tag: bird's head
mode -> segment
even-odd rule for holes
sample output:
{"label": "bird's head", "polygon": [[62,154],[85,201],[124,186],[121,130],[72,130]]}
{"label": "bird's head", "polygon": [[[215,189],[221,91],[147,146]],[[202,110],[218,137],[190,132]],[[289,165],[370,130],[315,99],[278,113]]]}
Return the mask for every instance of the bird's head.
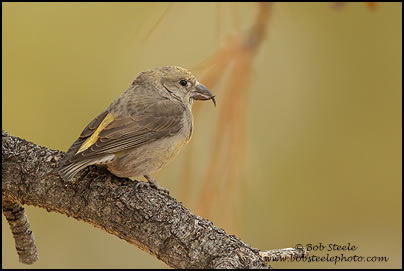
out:
{"label": "bird's head", "polygon": [[143,73],[143,75],[148,77],[156,83],[159,90],[165,96],[171,97],[180,101],[186,104],[192,104],[193,100],[212,100],[212,101],[216,107],[215,96],[209,91],[207,87],[197,81],[194,75],[185,69],[180,67],[174,66],[166,66],[151,70],[147,72]]}

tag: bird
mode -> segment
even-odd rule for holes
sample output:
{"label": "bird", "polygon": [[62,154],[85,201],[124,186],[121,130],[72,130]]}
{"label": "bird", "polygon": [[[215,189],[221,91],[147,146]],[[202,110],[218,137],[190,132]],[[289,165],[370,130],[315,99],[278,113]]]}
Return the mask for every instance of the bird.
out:
{"label": "bird", "polygon": [[128,178],[145,177],[148,185],[165,192],[169,191],[162,187],[151,177],[152,173],[158,171],[177,155],[180,150],[190,141],[193,133],[193,124],[192,105],[194,100],[211,100],[216,107],[215,97],[210,90],[198,81],[192,73],[185,69],[177,66],[165,66],[152,69],[139,73],[128,89],[117,98],[101,113],[90,122],[84,129],[77,140],[70,147],[63,158],[57,172],[64,181],[72,181],[79,171],[91,165],[95,165],[104,167],[113,174],[119,177]]}

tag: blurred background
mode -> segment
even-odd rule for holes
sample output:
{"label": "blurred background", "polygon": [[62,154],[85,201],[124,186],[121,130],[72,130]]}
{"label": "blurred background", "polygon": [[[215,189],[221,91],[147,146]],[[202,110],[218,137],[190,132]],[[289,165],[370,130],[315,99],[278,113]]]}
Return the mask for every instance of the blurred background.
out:
{"label": "blurred background", "polygon": [[[215,109],[211,103],[194,103],[195,124],[193,138],[175,160],[154,176],[171,194],[195,214],[209,219],[228,233],[235,234],[251,246],[264,250],[291,247],[297,244],[350,244],[359,247],[353,252],[312,251],[311,255],[324,256],[354,255],[388,257],[388,262],[298,263],[294,262],[272,263],[273,268],[402,268],[402,3],[259,3],[2,3],[2,126],[8,133],[47,147],[66,151],[86,125],[126,89],[139,72],[159,66],[176,65],[189,69],[216,95],[218,104]],[[40,260],[30,267],[19,263],[12,236],[4,216],[2,222],[2,268],[168,268],[165,264],[136,247],[81,221],[27,205],[26,211],[36,239]]]}

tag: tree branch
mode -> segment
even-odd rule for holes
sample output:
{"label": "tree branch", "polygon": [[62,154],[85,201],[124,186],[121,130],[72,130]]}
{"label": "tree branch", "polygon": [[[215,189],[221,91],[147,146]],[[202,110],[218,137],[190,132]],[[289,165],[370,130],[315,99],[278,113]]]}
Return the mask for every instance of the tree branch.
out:
{"label": "tree branch", "polygon": [[[221,229],[214,226],[211,222],[193,214],[173,198],[147,186],[137,186],[138,182],[114,176],[104,169],[93,166],[84,169],[75,182],[64,182],[59,176],[47,175],[57,166],[65,153],[39,146],[8,134],[3,129],[2,134],[2,186],[3,212],[7,218],[14,234],[22,232],[16,240],[16,246],[22,262],[31,263],[37,259],[35,244],[27,221],[19,204],[33,205],[70,216],[78,220],[82,220],[137,246],[174,268],[268,268],[258,250],[249,246],[233,235],[228,235]],[[20,223],[13,223],[12,213],[19,213]]]}
{"label": "tree branch", "polygon": [[20,262],[27,264],[32,264],[38,259],[38,255],[35,243],[34,237],[31,230],[29,225],[28,218],[26,217],[24,208],[20,204],[12,202],[7,200],[2,200],[2,206],[3,212],[9,224],[15,240],[15,244],[17,252],[18,253]]}
{"label": "tree branch", "polygon": [[298,247],[292,248],[279,249],[266,251],[260,251],[259,253],[264,260],[269,263],[269,262],[274,261],[283,261],[287,259],[292,259],[292,258],[296,259],[298,258],[307,257],[309,254],[305,247],[299,246]]}

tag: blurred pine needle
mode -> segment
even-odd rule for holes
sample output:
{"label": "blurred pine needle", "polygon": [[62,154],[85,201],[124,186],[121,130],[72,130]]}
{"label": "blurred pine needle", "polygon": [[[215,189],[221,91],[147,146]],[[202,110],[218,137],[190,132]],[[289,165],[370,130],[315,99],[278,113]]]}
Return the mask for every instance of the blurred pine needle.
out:
{"label": "blurred pine needle", "polygon": [[[271,7],[271,3],[257,3],[258,11],[254,23],[250,29],[244,32],[240,31],[239,21],[234,9],[232,9],[233,21],[236,25],[237,33],[233,35],[228,36],[223,46],[217,49],[215,53],[202,62],[193,69],[200,79],[209,89],[215,89],[216,94],[219,90],[224,92],[221,96],[221,101],[216,128],[203,181],[202,186],[196,206],[196,212],[200,215],[218,222],[225,227],[228,232],[238,232],[240,219],[241,179],[246,149],[246,138],[249,82],[253,69],[252,63],[256,52],[265,38]],[[184,168],[182,198],[187,204],[191,193],[189,181],[192,180],[192,162],[193,145],[191,140],[187,149]],[[201,104],[195,104],[193,110],[196,119],[201,108]],[[224,89],[215,88],[222,79],[224,83]],[[219,204],[221,208],[213,208]],[[225,79],[225,74],[229,74]]]}
{"label": "blurred pine needle", "polygon": [[143,41],[146,41],[152,34],[161,24],[168,13],[168,12],[172,6],[172,4],[174,3],[170,2],[169,3],[163,12],[158,19],[150,29],[143,39]]}

